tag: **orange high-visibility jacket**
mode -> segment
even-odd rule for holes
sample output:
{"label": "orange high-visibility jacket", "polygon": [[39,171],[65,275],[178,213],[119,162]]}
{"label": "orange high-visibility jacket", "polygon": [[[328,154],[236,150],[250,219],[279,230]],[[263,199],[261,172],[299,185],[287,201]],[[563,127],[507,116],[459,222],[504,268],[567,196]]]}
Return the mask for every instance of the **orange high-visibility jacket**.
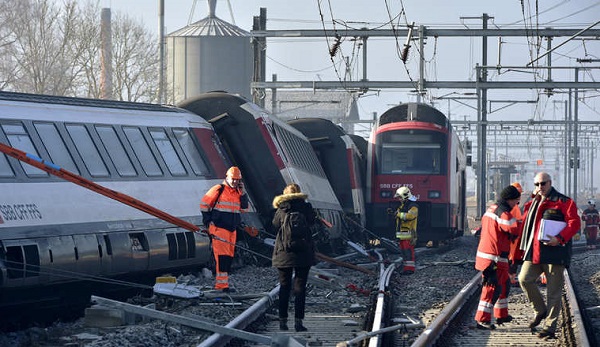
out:
{"label": "orange high-visibility jacket", "polygon": [[241,221],[240,213],[248,208],[248,196],[241,190],[233,188],[224,182],[223,184],[213,186],[204,196],[201,201],[200,208],[203,218],[203,223],[207,228],[211,221],[218,227],[234,231]]}
{"label": "orange high-visibility jacket", "polygon": [[485,270],[491,263],[503,264],[508,268],[508,255],[510,247],[510,240],[509,235],[518,235],[519,230],[517,220],[511,215],[510,208],[506,203],[492,204],[481,219],[482,225],[480,240],[476,257],[475,268],[480,271]]}

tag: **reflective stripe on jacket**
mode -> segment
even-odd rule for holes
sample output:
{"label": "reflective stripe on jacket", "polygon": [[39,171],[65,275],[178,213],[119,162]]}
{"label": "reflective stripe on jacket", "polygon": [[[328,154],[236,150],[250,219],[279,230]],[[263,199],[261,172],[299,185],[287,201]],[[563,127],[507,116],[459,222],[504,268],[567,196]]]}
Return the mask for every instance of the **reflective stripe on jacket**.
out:
{"label": "reflective stripe on jacket", "polygon": [[212,222],[218,227],[234,231],[241,221],[240,212],[248,208],[248,200],[247,195],[243,193],[240,190],[230,187],[227,183],[213,186],[204,196],[200,203],[200,207],[203,217],[203,223],[207,226]]}
{"label": "reflective stripe on jacket", "polygon": [[512,216],[509,205],[504,201],[500,201],[490,206],[484,215],[481,220],[482,224],[481,234],[476,257],[475,268],[480,271],[485,270],[488,266],[494,262],[499,263],[504,263],[504,259],[508,257],[510,246],[509,234],[518,235],[519,230],[517,219]]}

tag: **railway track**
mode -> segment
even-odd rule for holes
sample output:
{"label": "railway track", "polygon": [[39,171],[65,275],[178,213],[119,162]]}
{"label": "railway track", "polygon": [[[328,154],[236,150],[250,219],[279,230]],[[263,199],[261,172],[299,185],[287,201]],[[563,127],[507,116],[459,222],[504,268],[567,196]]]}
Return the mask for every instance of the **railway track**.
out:
{"label": "railway track", "polygon": [[565,271],[565,288],[563,296],[563,307],[559,321],[559,329],[556,340],[541,339],[537,337],[538,330],[531,330],[527,326],[531,318],[531,309],[520,288],[513,288],[509,301],[509,310],[514,318],[512,322],[501,324],[493,331],[475,329],[473,318],[477,307],[481,285],[481,277],[477,274],[444,309],[438,317],[412,345],[416,347],[421,346],[498,346],[502,345],[525,346],[590,346],[590,344],[575,293],[569,275]]}
{"label": "railway track", "polygon": [[[392,270],[402,263],[395,255],[380,251],[372,252],[369,258],[358,252],[335,259],[373,272],[375,275],[327,263],[320,263],[311,274],[304,325],[309,329],[305,332],[279,331],[276,306],[277,294],[275,269],[249,266],[237,268],[231,275],[238,292],[227,295],[210,290],[213,279],[199,276],[180,277],[177,282],[186,283],[202,291],[202,297],[187,299],[158,295],[150,299],[134,298],[128,303],[95,300],[139,316],[136,320],[127,315],[130,325],[106,327],[89,327],[84,318],[68,326],[61,325],[43,330],[49,335],[44,338],[37,337],[39,346],[56,346],[123,347],[143,345],[148,346],[353,346],[456,346],[460,345],[485,346],[507,345],[518,346],[594,346],[595,339],[585,340],[584,326],[588,332],[600,324],[596,317],[600,284],[600,272],[596,271],[600,250],[574,254],[572,269],[579,269],[568,276],[586,295],[586,299],[576,292],[565,294],[566,310],[559,323],[563,329],[557,333],[558,340],[542,340],[531,334],[527,326],[532,311],[519,287],[511,289],[509,309],[514,321],[502,325],[492,332],[477,330],[473,319],[480,286],[479,273],[474,270],[472,260],[477,241],[471,237],[464,237],[445,247],[425,250],[417,255],[417,272],[412,276],[401,275]],[[31,344],[10,342],[5,345],[24,346]],[[0,335],[0,345],[7,341]],[[584,317],[578,318],[578,313],[584,313]]]}

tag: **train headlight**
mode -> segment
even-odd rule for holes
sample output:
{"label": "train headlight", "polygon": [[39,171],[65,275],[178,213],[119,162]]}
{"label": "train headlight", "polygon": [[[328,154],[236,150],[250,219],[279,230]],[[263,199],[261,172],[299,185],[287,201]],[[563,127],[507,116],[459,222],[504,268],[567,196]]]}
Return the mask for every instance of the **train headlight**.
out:
{"label": "train headlight", "polygon": [[380,197],[382,198],[389,199],[387,198],[392,198],[394,193],[391,191],[381,191],[380,193]]}
{"label": "train headlight", "polygon": [[441,197],[441,193],[440,191],[432,190],[433,191],[428,191],[428,198],[431,199],[437,199]]}

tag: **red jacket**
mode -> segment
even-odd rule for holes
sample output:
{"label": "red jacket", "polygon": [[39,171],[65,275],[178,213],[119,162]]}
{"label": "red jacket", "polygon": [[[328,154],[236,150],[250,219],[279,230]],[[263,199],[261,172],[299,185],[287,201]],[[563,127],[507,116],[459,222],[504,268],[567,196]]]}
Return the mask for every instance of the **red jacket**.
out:
{"label": "red jacket", "polygon": [[510,239],[516,237],[519,231],[517,219],[512,216],[509,205],[504,201],[500,201],[490,206],[482,218],[482,226],[480,239],[475,264],[475,268],[480,271],[484,270],[491,264],[495,262],[500,267],[504,267],[508,268],[508,257],[510,246]]}
{"label": "red jacket", "polygon": [[[555,264],[568,266],[570,262],[572,238],[580,229],[581,225],[581,221],[577,213],[577,206],[573,200],[552,188],[548,195],[537,207],[537,212],[532,209],[534,202],[539,201],[540,196],[537,196],[533,199],[525,204],[522,240],[520,247],[524,252],[524,260],[531,261],[535,264]],[[566,226],[557,236],[561,244],[558,246],[546,246],[538,240],[538,236],[541,218],[550,219],[559,219],[567,222]]]}

